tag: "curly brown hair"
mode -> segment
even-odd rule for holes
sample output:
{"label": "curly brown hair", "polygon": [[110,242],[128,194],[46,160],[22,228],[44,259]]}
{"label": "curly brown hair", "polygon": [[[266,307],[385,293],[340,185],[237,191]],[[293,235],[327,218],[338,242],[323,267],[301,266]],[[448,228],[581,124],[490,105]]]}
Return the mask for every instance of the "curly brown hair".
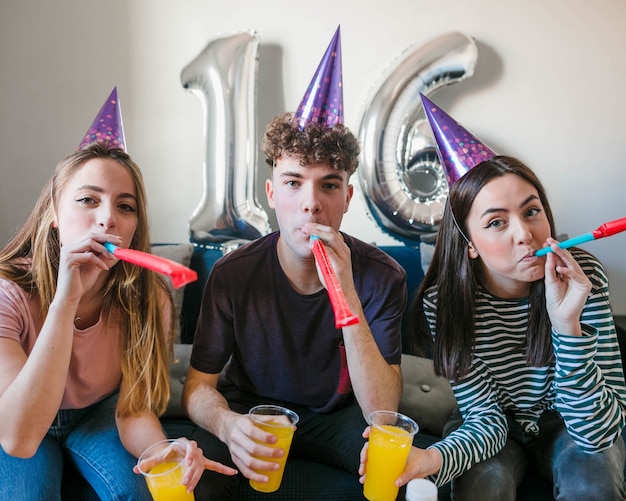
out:
{"label": "curly brown hair", "polygon": [[321,123],[309,123],[301,130],[293,119],[294,113],[285,113],[277,116],[267,125],[263,140],[263,149],[268,165],[273,168],[274,162],[284,154],[300,157],[300,162],[302,166],[319,163],[327,163],[337,170],[343,170],[347,172],[349,177],[356,171],[360,149],[359,141],[350,130],[342,124],[337,124],[331,127]]}

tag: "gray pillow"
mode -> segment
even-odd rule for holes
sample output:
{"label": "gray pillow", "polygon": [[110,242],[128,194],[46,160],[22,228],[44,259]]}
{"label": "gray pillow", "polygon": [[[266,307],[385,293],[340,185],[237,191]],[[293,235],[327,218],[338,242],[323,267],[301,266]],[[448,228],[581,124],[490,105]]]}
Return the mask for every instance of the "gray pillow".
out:
{"label": "gray pillow", "polygon": [[[181,244],[158,244],[152,246],[152,253],[183,265],[189,267],[194,247],[192,243],[185,243]],[[176,322],[174,337],[174,343],[180,343],[181,327],[181,316],[183,301],[185,286],[174,289],[169,278],[170,277],[166,277],[169,284],[173,299]]]}
{"label": "gray pillow", "polygon": [[456,406],[456,401],[449,382],[444,378],[435,375],[432,360],[410,355],[402,354],[401,365],[403,377],[403,393],[398,411],[413,418],[417,423],[421,430],[428,431],[440,436],[443,428]]}

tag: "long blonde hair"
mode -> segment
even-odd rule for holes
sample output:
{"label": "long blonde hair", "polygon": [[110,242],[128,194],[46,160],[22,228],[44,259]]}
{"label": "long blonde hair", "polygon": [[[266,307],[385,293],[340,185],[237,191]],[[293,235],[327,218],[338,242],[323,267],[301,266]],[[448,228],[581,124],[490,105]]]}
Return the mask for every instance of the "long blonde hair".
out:
{"label": "long blonde hair", "polygon": [[[103,311],[108,312],[108,321],[118,322],[122,336],[120,360],[125,392],[119,396],[117,412],[121,417],[136,415],[145,411],[153,411],[160,415],[165,411],[169,398],[169,362],[173,355],[172,336],[175,321],[171,295],[163,277],[144,268],[124,262],[120,262],[110,270],[104,289]],[[62,159],[57,166],[54,174],[45,185],[29,217],[17,234],[0,252],[0,276],[13,281],[29,293],[39,295],[42,318],[46,317],[56,291],[60,251],[58,231],[53,226],[55,210],[54,204],[75,174],[87,161],[97,158],[112,159],[127,169],[134,181],[137,199],[137,227],[129,247],[146,252],[151,250],[147,213],[147,204],[143,178],[139,168],[123,150],[94,143]],[[165,297],[170,307],[170,326],[164,326],[162,310]],[[27,259],[31,266],[23,266]]]}

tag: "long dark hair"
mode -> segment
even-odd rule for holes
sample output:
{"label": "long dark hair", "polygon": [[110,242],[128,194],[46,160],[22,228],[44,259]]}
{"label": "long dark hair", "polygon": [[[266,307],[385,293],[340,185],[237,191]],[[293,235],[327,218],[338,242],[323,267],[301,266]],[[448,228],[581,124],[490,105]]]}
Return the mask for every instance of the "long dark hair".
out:
{"label": "long dark hair", "polygon": [[[534,186],[537,191],[554,237],[554,221],[544,187],[532,170],[515,158],[504,156],[495,156],[477,165],[457,181],[451,188],[438,233],[434,254],[431,263],[411,305],[409,315],[409,341],[415,353],[422,355],[432,354],[435,372],[451,380],[457,380],[463,377],[470,369],[475,341],[475,299],[482,280],[482,269],[480,261],[469,259],[466,220],[476,196],[487,183],[495,178],[510,174],[517,176]],[[553,354],[550,333],[550,323],[546,308],[544,279],[532,282],[529,297],[529,314],[525,345],[527,363],[531,366],[545,366],[552,360]],[[434,342],[423,311],[424,294],[433,286],[437,293],[437,310]]]}

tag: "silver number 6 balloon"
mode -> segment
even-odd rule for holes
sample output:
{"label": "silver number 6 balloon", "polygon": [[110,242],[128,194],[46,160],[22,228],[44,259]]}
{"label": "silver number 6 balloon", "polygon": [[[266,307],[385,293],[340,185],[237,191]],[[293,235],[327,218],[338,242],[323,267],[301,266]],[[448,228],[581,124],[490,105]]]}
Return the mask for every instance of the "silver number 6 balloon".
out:
{"label": "silver number 6 balloon", "polygon": [[362,146],[361,164],[358,170],[361,189],[372,217],[381,228],[392,236],[409,244],[419,243],[421,236],[435,232],[443,214],[443,208],[448,192],[448,185],[441,167],[419,96],[420,92],[427,96],[439,88],[472,76],[477,58],[477,49],[473,39],[460,33],[454,32],[436,38],[424,45],[410,47],[391,65],[371,92],[362,115],[359,128],[359,136]]}
{"label": "silver number 6 balloon", "polygon": [[257,201],[255,191],[257,155],[256,140],[256,85],[259,41],[255,32],[247,31],[212,40],[199,55],[181,71],[181,81],[184,88],[199,96],[202,101],[206,121],[204,133],[206,143],[203,199],[190,218],[190,240],[197,243],[224,242],[236,239],[253,240],[269,232],[270,228],[267,214]]}

